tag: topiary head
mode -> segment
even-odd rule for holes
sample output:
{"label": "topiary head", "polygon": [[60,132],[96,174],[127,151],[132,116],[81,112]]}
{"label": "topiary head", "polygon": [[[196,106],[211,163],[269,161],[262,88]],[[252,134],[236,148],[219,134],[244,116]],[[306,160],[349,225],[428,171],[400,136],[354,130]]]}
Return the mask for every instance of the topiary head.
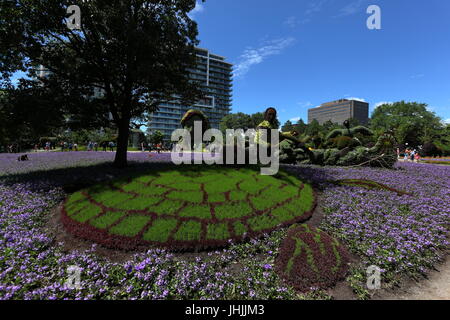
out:
{"label": "topiary head", "polygon": [[269,107],[271,108],[266,109],[266,110],[264,114],[264,119],[269,122],[269,123],[274,124],[277,116],[277,112],[275,108]]}

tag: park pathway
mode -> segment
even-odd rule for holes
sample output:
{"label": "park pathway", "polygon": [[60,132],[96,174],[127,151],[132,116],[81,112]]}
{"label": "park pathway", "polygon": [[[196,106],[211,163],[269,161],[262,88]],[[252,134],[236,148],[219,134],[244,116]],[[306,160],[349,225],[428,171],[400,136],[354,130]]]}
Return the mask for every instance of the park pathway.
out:
{"label": "park pathway", "polygon": [[450,300],[450,258],[447,258],[445,263],[437,266],[438,271],[434,271],[430,273],[428,279],[424,279],[419,282],[412,282],[403,288],[398,289],[393,292],[386,292],[376,299],[395,300]]}

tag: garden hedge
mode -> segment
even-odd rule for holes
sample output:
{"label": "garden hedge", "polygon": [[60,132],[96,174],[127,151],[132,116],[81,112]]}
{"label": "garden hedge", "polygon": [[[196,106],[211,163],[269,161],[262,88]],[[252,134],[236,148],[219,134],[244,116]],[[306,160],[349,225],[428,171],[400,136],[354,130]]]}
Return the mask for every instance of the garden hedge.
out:
{"label": "garden hedge", "polygon": [[251,237],[256,237],[280,227],[304,221],[310,217],[316,204],[314,191],[311,186],[282,171],[276,176],[261,176],[259,170],[252,168],[244,168],[191,166],[175,167],[168,169],[147,173],[114,181],[105,185],[97,185],[74,193],[67,198],[62,208],[62,220],[66,228],[76,236],[95,241],[108,247],[127,249],[154,246],[178,249],[193,249],[225,246],[230,240],[238,241]]}
{"label": "garden hedge", "polygon": [[319,229],[303,224],[303,225],[291,227],[288,231],[287,235],[282,244],[278,255],[275,262],[275,268],[280,277],[285,280],[288,284],[300,291],[309,291],[312,287],[323,289],[334,286],[339,280],[344,279],[348,269],[348,264],[350,260],[347,250],[338,241]]}

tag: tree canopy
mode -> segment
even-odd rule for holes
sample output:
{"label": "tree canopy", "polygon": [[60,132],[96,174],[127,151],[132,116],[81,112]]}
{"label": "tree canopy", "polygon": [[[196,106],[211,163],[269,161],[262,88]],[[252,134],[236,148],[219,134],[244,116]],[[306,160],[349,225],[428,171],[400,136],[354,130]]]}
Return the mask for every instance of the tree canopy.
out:
{"label": "tree canopy", "polygon": [[[260,123],[264,121],[264,113],[260,112],[250,115],[240,112],[238,113],[232,113],[226,116],[221,120],[220,124],[220,128],[223,132],[227,129],[241,129],[245,130],[250,129],[255,129]],[[280,122],[277,118],[275,121],[276,128],[280,126]]]}
{"label": "tree canopy", "polygon": [[392,131],[398,142],[403,143],[408,143],[408,145],[417,146],[421,145],[427,142],[433,141],[435,137],[439,135],[439,131],[443,128],[440,118],[435,115],[435,113],[427,109],[427,104],[423,103],[399,101],[392,104],[384,104],[376,108],[372,114],[370,125],[372,129],[378,132],[385,131]]}
{"label": "tree canopy", "polygon": [[57,93],[71,119],[86,124],[91,121],[104,123],[109,121],[118,129],[118,142],[115,165],[126,166],[127,148],[130,124],[134,120],[142,120],[146,113],[155,111],[161,102],[176,101],[186,104],[193,103],[202,96],[199,83],[190,78],[188,70],[196,65],[195,48],[198,44],[197,24],[187,15],[196,5],[196,0],[91,0],[78,3],[81,10],[81,30],[71,29],[66,25],[67,9],[74,1],[62,0],[7,0],[0,3],[0,29],[1,45],[0,70],[4,79],[17,69],[27,71],[30,76],[35,76],[37,67],[42,65],[48,73],[46,77],[40,78],[36,85],[53,90]]}

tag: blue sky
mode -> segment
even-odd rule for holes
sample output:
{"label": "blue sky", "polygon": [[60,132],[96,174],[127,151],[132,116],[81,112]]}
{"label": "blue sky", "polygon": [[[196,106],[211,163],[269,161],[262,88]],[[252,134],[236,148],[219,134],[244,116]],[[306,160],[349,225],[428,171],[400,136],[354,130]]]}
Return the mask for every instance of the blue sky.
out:
{"label": "blue sky", "polygon": [[[444,0],[273,0],[209,0],[199,4],[192,14],[199,25],[200,46],[225,57],[236,66],[233,91],[233,112],[255,113],[271,106],[277,107],[281,121],[302,118],[307,121],[307,109],[328,101],[344,98],[358,98],[369,102],[371,112],[380,102],[393,102],[401,100],[424,102],[441,118],[450,122],[450,1]],[[365,24],[370,15],[366,11],[369,5],[378,5],[381,9],[381,30],[369,30]]]}
{"label": "blue sky", "polygon": [[[252,113],[262,111],[269,106],[277,108],[280,121],[307,119],[307,109],[339,98],[358,98],[370,103],[370,113],[379,103],[403,100],[427,103],[430,109],[450,124],[450,1],[446,0],[221,0],[208,0],[203,3],[199,1],[197,7],[191,14],[199,25],[200,46],[225,57],[236,66],[233,84],[233,112]],[[370,15],[366,11],[369,5],[378,5],[381,9],[381,30],[369,30],[365,24]]]}

